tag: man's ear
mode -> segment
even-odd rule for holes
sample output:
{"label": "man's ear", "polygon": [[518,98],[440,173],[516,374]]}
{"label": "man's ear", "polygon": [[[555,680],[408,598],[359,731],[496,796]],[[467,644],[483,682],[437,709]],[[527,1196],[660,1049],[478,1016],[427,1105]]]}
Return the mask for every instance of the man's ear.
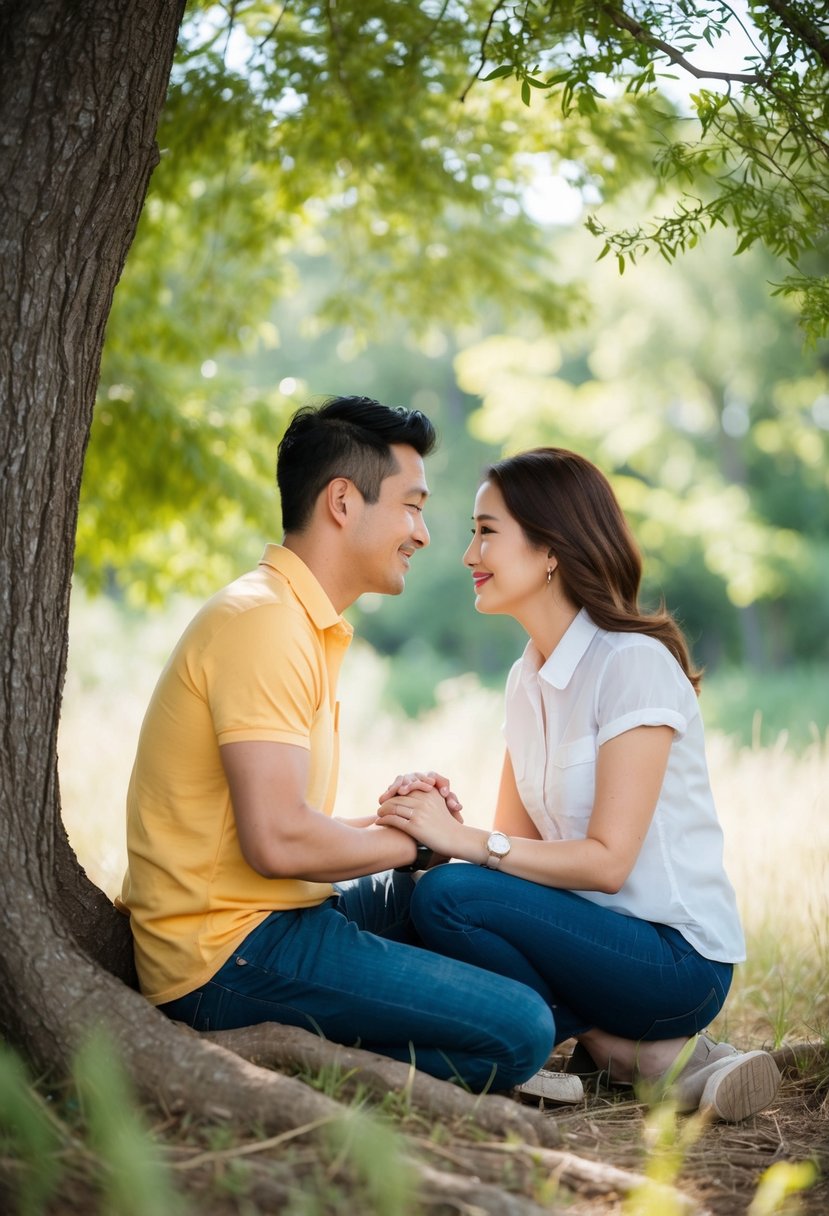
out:
{"label": "man's ear", "polygon": [[354,508],[354,496],[356,488],[350,479],[342,477],[331,479],[324,492],[326,509],[329,516],[334,523],[341,527],[346,525]]}

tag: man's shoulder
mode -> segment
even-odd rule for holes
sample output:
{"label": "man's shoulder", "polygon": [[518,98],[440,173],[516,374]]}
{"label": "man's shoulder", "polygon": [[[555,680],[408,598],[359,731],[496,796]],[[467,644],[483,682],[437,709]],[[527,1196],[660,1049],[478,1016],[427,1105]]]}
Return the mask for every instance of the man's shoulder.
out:
{"label": "man's shoulder", "polygon": [[312,622],[287,581],[260,568],[246,573],[214,594],[197,613],[181,640],[181,646],[187,650],[203,651],[231,634],[236,645],[242,637],[251,636],[253,646],[264,635],[272,645],[279,637],[290,637],[293,641],[305,637],[312,638],[314,633]]}
{"label": "man's shoulder", "polygon": [[260,566],[243,574],[223,587],[207,600],[194,618],[193,623],[206,622],[215,625],[232,617],[241,617],[260,610],[288,611],[305,615],[303,607],[289,581],[272,569]]}
{"label": "man's shoulder", "polygon": [[217,592],[205,606],[205,610],[211,610],[221,614],[240,614],[261,608],[276,608],[302,611],[302,606],[288,580],[277,571],[261,566],[247,572]]}

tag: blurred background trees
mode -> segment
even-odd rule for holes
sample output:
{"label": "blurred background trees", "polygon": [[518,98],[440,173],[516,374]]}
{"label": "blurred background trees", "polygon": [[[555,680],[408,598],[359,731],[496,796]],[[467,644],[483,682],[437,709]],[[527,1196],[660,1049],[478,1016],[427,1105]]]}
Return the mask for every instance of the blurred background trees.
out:
{"label": "blurred background trees", "polygon": [[248,2],[190,6],[159,138],[162,157],[111,317],[81,506],[76,571],[79,583],[139,606],[179,592],[203,595],[256,561],[264,540],[280,537],[273,473],[276,444],[291,410],[310,396],[353,391],[426,410],[442,430],[442,446],[430,463],[432,549],[414,566],[404,598],[354,607],[359,633],[393,661],[389,684],[410,712],[431,703],[439,680],[470,670],[497,684],[523,641],[511,622],[476,619],[461,561],[478,473],[504,451],[538,443],[573,446],[609,472],[646,554],[647,599],[666,598],[710,672],[742,666],[758,672],[829,662],[829,352],[826,341],[826,43],[807,5],[511,5],[378,1],[358,6]]}

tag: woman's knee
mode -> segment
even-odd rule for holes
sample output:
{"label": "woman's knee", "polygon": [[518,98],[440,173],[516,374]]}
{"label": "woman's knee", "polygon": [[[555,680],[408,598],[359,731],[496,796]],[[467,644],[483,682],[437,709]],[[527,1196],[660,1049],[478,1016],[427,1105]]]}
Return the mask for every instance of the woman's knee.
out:
{"label": "woman's knee", "polygon": [[443,926],[459,927],[468,923],[466,912],[469,906],[469,899],[477,877],[477,867],[462,863],[447,863],[424,873],[416,884],[411,899],[410,912],[412,920],[419,932],[429,924],[439,924]]}

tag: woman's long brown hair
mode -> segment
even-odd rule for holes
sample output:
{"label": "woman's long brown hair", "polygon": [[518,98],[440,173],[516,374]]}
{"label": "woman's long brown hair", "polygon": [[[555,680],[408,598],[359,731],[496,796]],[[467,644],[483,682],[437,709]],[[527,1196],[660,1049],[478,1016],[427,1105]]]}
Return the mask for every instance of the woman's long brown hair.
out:
{"label": "woman's long brown hair", "polygon": [[651,636],[663,643],[677,660],[698,694],[702,671],[693,666],[685,636],[664,605],[659,612],[648,614],[640,609],[638,600],[642,571],[642,557],[610,485],[599,469],[585,458],[563,448],[535,448],[493,464],[484,478],[497,486],[511,515],[518,521],[530,543],[547,549],[557,558],[562,587],[571,602],[586,611],[600,628],[614,632],[636,632]]}

